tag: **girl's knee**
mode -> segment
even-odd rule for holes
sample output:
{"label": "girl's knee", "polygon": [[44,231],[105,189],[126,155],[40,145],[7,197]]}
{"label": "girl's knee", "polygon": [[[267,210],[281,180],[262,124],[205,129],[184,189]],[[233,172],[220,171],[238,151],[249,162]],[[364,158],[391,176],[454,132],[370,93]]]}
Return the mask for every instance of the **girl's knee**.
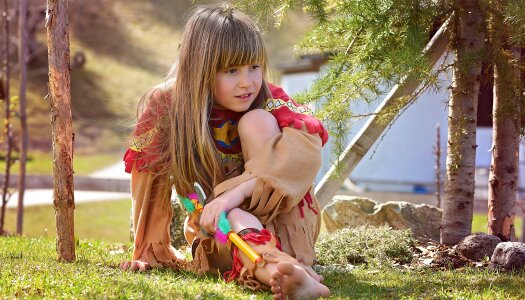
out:
{"label": "girl's knee", "polygon": [[240,136],[244,133],[256,133],[260,134],[264,132],[274,132],[278,133],[280,131],[278,125],[276,118],[269,112],[268,112],[263,109],[254,109],[244,114],[240,120],[238,126]]}
{"label": "girl's knee", "polygon": [[234,220],[238,220],[242,218],[244,214],[246,214],[247,213],[243,210],[239,208],[233,208],[227,213],[227,217],[230,221]]}
{"label": "girl's knee", "polygon": [[261,223],[255,216],[250,213],[239,208],[234,208],[228,212],[227,217],[231,224],[233,231],[238,232],[243,229],[248,228],[255,228],[259,230],[263,228]]}

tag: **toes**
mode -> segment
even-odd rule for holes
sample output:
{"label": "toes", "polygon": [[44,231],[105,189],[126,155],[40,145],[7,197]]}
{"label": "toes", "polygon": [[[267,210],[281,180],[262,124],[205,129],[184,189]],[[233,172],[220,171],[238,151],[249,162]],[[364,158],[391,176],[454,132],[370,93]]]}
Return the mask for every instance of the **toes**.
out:
{"label": "toes", "polygon": [[282,276],[280,272],[279,274],[279,271],[274,271],[271,276],[271,279],[277,281],[281,282],[280,281],[282,280]]}
{"label": "toes", "polygon": [[281,292],[281,286],[279,285],[272,285],[272,284],[270,281],[271,286],[271,290],[273,294],[280,294]]}
{"label": "toes", "polygon": [[280,286],[281,282],[280,280],[274,279],[270,279],[269,284],[270,282],[270,286]]}
{"label": "toes", "polygon": [[295,266],[292,264],[288,262],[279,262],[277,266],[277,270],[280,271],[278,272],[284,275],[291,275],[293,274],[295,270]]}
{"label": "toes", "polygon": [[323,279],[322,276],[315,274],[310,274],[314,280],[318,282],[322,282]]}

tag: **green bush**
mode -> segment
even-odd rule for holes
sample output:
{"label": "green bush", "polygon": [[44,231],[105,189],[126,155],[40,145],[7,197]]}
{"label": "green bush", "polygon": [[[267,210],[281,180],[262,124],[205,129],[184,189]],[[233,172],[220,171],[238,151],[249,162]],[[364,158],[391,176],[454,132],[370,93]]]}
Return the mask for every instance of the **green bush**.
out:
{"label": "green bush", "polygon": [[347,228],[331,233],[322,233],[319,238],[316,245],[316,251],[318,263],[322,265],[339,264],[365,264],[375,266],[389,266],[393,263],[409,263],[412,259],[412,250],[415,244],[415,240],[412,236],[410,230],[395,230],[389,227],[372,227],[363,226],[354,228]]}

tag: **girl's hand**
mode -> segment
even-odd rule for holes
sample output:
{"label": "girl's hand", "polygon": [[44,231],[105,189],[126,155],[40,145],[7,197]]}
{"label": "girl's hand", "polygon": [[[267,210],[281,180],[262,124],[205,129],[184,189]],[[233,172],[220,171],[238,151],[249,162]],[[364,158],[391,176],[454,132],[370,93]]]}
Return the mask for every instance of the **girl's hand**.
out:
{"label": "girl's hand", "polygon": [[225,211],[227,212],[241,204],[242,200],[237,202],[238,196],[231,193],[228,194],[229,190],[218,197],[214,199],[209,203],[205,205],[203,210],[199,221],[200,225],[207,233],[212,234],[215,232],[219,216],[221,212]]}
{"label": "girl's hand", "polygon": [[282,107],[272,112],[281,128],[285,127],[289,127],[297,129],[302,130],[311,134],[319,134],[323,145],[328,141],[328,134],[327,130],[323,126],[322,122],[314,117],[304,114],[298,113],[291,111],[286,107]]}
{"label": "girl's hand", "polygon": [[145,271],[151,268],[149,263],[145,261],[139,260],[136,260],[132,261],[125,261],[120,263],[119,268],[124,271],[130,270],[131,271]]}
{"label": "girl's hand", "polygon": [[232,209],[241,205],[245,198],[251,197],[256,180],[256,178],[252,178],[225,192],[214,199],[209,203],[205,205],[200,218],[199,225],[207,232],[211,234],[215,232],[220,213],[224,211],[228,212]]}

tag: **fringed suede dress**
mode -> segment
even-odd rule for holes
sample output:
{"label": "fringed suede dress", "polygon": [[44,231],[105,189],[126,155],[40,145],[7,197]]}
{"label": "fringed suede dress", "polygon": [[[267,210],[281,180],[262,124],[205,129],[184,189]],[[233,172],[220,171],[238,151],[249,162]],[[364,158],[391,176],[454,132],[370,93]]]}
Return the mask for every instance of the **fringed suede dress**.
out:
{"label": "fringed suede dress", "polygon": [[[320,228],[320,208],[312,190],[312,185],[321,162],[321,148],[328,139],[327,132],[319,121],[315,119],[308,108],[297,104],[277,86],[269,85],[273,98],[266,101],[265,109],[275,115],[282,132],[265,144],[255,157],[243,157],[236,125],[243,114],[225,110],[213,109],[209,124],[218,151],[221,157],[227,180],[216,186],[210,201],[225,191],[255,177],[256,181],[252,197],[246,199],[240,208],[251,213],[259,219],[265,228],[259,232],[249,231],[238,234],[268,262],[288,261],[310,267],[315,261],[314,247]],[[166,175],[159,175],[147,165],[156,158],[152,150],[159,146],[156,122],[160,122],[162,111],[157,104],[161,101],[168,101],[169,93],[165,92],[156,102],[152,101],[140,118],[133,134],[132,144],[124,156],[126,171],[132,174],[131,186],[134,236],[133,260],[144,260],[154,267],[160,266],[190,270],[199,274],[210,273],[222,274],[227,281],[236,280],[250,289],[267,289],[253,276],[256,266],[242,255],[235,246],[220,243],[202,233],[198,224],[198,215],[194,213],[187,216],[184,226],[185,237],[192,249],[193,260],[187,263],[170,244],[169,230],[172,214],[170,205],[171,189]],[[307,122],[308,132],[293,128],[301,125]]]}

